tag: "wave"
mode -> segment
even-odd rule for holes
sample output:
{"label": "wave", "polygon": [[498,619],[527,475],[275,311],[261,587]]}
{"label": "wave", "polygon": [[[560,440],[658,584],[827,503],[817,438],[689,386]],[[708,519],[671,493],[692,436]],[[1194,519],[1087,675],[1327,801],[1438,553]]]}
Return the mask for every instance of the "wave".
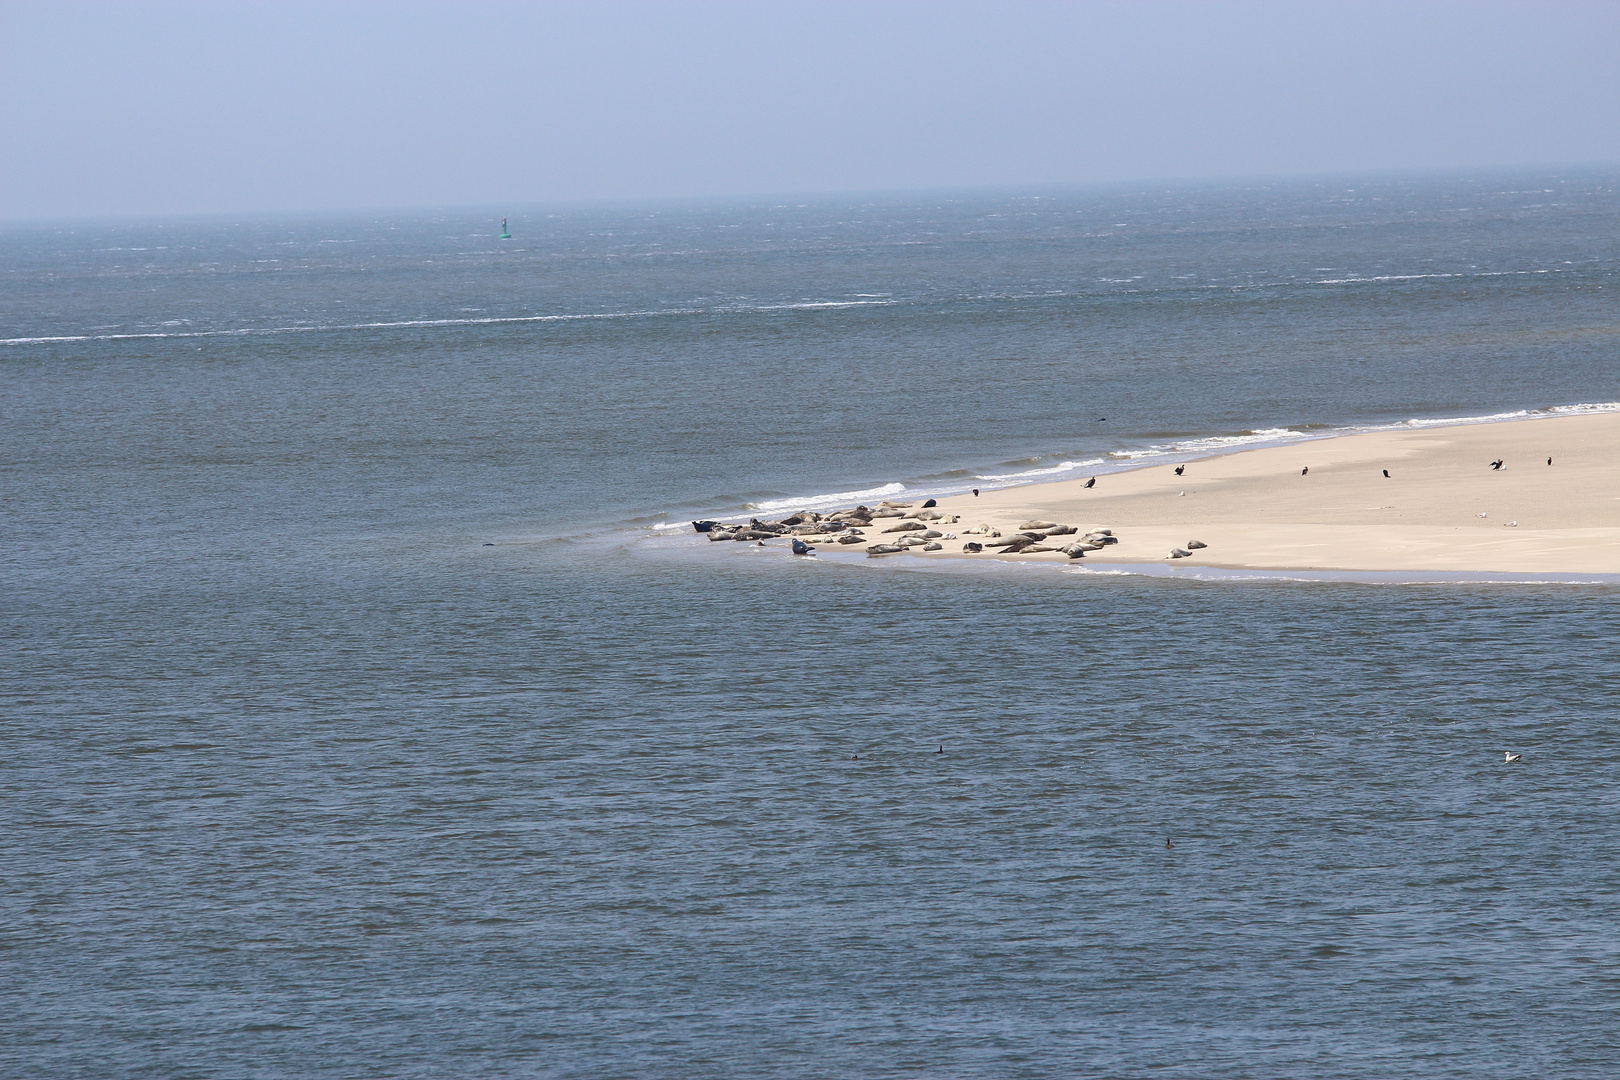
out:
{"label": "wave", "polygon": [[894,306],[900,301],[879,299],[865,299],[849,301],[812,301],[754,306],[732,310],[745,311],[812,310],[867,306]]}
{"label": "wave", "polygon": [[986,481],[1008,481],[1055,475],[1076,470],[1105,464],[1107,459],[1099,457],[1078,461],[1066,460],[1056,465],[1007,474],[976,474],[975,479]]}
{"label": "wave", "polygon": [[1314,280],[1311,284],[1328,285],[1375,283],[1462,278],[1480,278],[1533,275],[1568,272],[1561,268],[1502,271],[1447,272],[1392,275],[1380,275]]}
{"label": "wave", "polygon": [[1115,459],[1135,460],[1172,455],[1201,456],[1236,447],[1286,442],[1298,439],[1321,438],[1325,433],[1301,431],[1291,428],[1269,428],[1243,431],[1235,434],[1192,438],[1172,443],[1154,444],[1147,447],[1110,451]]}
{"label": "wave", "polygon": [[902,494],[909,490],[904,483],[892,482],[878,487],[804,497],[777,499],[745,504],[744,509],[761,512],[790,511],[808,509],[815,510],[828,507],[857,503],[870,499],[880,499]]}
{"label": "wave", "polygon": [[682,308],[604,313],[385,321],[362,323],[162,332],[123,332],[119,333],[25,337],[0,339],[0,345],[14,345],[100,341],[267,336],[286,334],[355,331],[359,330],[534,323],[637,318],[702,313],[705,309]]}
{"label": "wave", "polygon": [[1359,431],[1396,430],[1404,428],[1420,428],[1452,426],[1565,416],[1602,414],[1620,412],[1620,402],[1584,403],[1464,417],[1438,418],[1415,418],[1391,424],[1372,426],[1354,429]]}
{"label": "wave", "polygon": [[[856,299],[719,307],[685,307],[614,312],[378,321],[374,322],[182,331],[134,331],[0,338],[0,345],[52,344],[131,340],[274,336],[288,334],[345,332],[384,329],[475,326],[647,318],[687,315],[833,309],[873,306],[892,306],[901,302],[887,299]],[[168,321],[165,326],[181,324]]]}

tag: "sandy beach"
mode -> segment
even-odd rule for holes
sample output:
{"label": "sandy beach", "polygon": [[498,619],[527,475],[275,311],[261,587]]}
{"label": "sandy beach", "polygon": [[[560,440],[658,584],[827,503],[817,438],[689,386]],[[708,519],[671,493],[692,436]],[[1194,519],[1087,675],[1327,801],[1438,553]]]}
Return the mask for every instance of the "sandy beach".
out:
{"label": "sandy beach", "polygon": [[[1179,477],[1172,463],[1100,475],[1094,488],[1085,488],[1086,477],[939,499],[939,510],[962,516],[950,529],[959,539],[924,557],[1069,561],[1062,552],[963,555],[962,541],[985,539],[964,531],[982,523],[1011,536],[1026,520],[1037,519],[1089,529],[1111,528],[1120,542],[1085,556],[1087,564],[1155,562],[1196,540],[1207,544],[1177,563],[1230,568],[1316,570],[1620,573],[1620,414],[1600,414],[1357,434],[1244,451],[1188,462]],[[885,524],[881,518],[870,534],[875,541]]]}

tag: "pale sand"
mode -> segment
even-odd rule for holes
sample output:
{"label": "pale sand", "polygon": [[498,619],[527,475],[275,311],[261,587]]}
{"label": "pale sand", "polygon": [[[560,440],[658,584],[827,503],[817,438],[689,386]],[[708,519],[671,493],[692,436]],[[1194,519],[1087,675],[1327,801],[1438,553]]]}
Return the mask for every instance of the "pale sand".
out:
{"label": "pale sand", "polygon": [[[962,555],[965,529],[985,521],[1009,536],[1028,518],[1114,531],[1121,543],[1087,555],[1081,565],[1164,561],[1170,549],[1198,539],[1209,545],[1174,563],[1179,566],[1306,570],[1620,573],[1620,414],[1600,414],[1342,436],[1191,461],[1179,478],[1169,464],[1099,475],[1095,489],[1083,489],[1083,478],[939,499],[940,510],[963,515],[960,523],[943,527],[959,537],[929,557],[1069,562],[1062,553]],[[879,519],[867,535],[876,542],[892,521]],[[1498,457],[1506,461],[1502,472],[1489,467]]]}

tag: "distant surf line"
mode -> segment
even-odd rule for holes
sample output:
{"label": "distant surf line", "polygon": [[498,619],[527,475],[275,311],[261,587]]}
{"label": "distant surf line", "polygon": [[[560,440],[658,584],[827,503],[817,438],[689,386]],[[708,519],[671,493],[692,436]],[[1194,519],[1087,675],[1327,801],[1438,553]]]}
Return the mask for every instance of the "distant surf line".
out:
{"label": "distant surf line", "polygon": [[[542,323],[786,311],[809,311],[935,303],[939,300],[901,300],[863,296],[844,300],[807,300],[751,304],[734,304],[609,312],[402,320],[338,324],[239,328],[187,331],[131,331],[103,334],[42,335],[0,338],[0,346],[143,340],[272,336],[288,334],[335,333],[370,330]],[[1291,287],[1375,284],[1423,280],[1466,279],[1568,273],[1582,268],[1576,266],[1522,270],[1447,272],[1242,283],[1214,283],[1190,286],[1197,291],[1222,290],[1234,292]],[[1064,291],[1033,294],[989,294],[957,298],[964,301],[1072,298],[1085,294]],[[1123,291],[1134,294],[1148,294],[1187,289],[1186,285]]]}
{"label": "distant surf line", "polygon": [[290,334],[350,332],[364,330],[496,325],[665,317],[686,315],[735,314],[789,310],[818,310],[872,306],[892,306],[899,301],[862,299],[845,301],[809,301],[755,305],[657,309],[620,312],[560,314],[472,318],[454,318],[384,321],[344,324],[185,331],[135,331],[114,333],[21,337],[0,339],[0,345],[21,345],[136,340],[271,336]]}

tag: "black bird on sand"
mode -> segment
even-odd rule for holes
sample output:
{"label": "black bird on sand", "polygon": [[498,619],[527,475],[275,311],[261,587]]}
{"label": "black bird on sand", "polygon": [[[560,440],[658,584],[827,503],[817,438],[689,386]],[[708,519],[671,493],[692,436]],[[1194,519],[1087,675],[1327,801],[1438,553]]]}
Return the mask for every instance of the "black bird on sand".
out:
{"label": "black bird on sand", "polygon": [[1303,476],[1308,474],[1308,466],[1302,469],[1301,475]]}
{"label": "black bird on sand", "polygon": [[1385,478],[1389,478],[1390,474],[1388,470],[1384,469],[1382,473]]}
{"label": "black bird on sand", "polygon": [[1553,460],[1550,456],[1547,460],[1547,466],[1551,466],[1553,462]]}
{"label": "black bird on sand", "polygon": [[1500,471],[1503,467],[1504,463],[1504,459],[1497,459],[1491,463],[1491,469],[1494,471]]}
{"label": "black bird on sand", "polygon": [[1093,488],[1096,482],[1096,478],[1093,477],[1088,480],[1084,486],[1084,488],[1088,489]]}
{"label": "black bird on sand", "polygon": [[976,488],[972,490],[972,494],[976,497],[980,494],[980,490]]}
{"label": "black bird on sand", "polygon": [[1175,475],[1180,476],[1184,474],[1185,465],[1178,465],[1174,470]]}

